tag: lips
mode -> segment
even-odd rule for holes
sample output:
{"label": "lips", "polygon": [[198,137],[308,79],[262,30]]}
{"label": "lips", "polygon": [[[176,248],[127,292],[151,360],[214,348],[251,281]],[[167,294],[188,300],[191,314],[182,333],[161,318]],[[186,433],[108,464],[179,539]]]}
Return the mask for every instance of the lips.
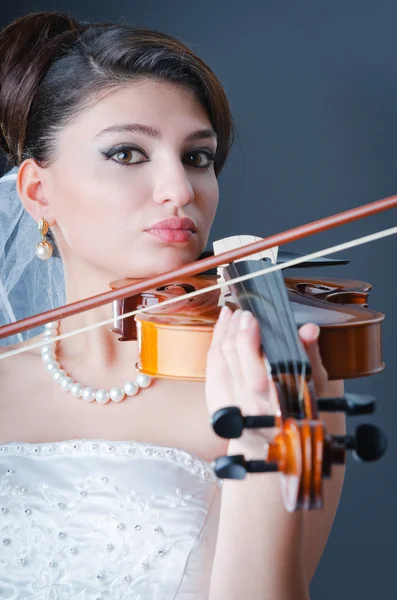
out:
{"label": "lips", "polygon": [[198,232],[194,223],[190,218],[185,217],[183,218],[173,217],[157,223],[149,227],[146,231],[157,230],[179,230],[190,231],[193,233]]}
{"label": "lips", "polygon": [[181,218],[174,217],[162,221],[155,224],[146,230],[146,232],[156,237],[167,244],[171,243],[186,243],[196,234],[197,230],[193,221],[187,217]]}

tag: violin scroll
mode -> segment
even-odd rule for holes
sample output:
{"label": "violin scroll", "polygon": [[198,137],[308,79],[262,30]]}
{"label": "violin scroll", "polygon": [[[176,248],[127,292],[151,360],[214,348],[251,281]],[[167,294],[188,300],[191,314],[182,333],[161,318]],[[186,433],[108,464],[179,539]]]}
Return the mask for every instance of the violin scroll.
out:
{"label": "violin scroll", "polygon": [[[376,461],[383,456],[387,448],[387,439],[379,428],[370,424],[361,424],[356,429],[354,435],[336,436],[327,434],[323,421],[305,419],[297,420],[289,418],[285,421],[271,443],[264,443],[265,460],[246,460],[243,455],[220,456],[213,463],[214,472],[221,479],[244,479],[247,473],[281,472],[282,478],[282,490],[284,503],[288,511],[302,509],[309,510],[323,507],[322,480],[331,476],[332,466],[346,464],[346,451],[351,450],[355,459],[365,462]],[[215,432],[222,437],[229,439],[240,437],[244,429],[280,427],[279,418],[270,415],[256,416],[243,416],[239,407],[231,406],[216,411],[212,418],[212,425]],[[338,399],[339,403],[341,411],[344,399]],[[364,408],[369,404],[363,402]]]}

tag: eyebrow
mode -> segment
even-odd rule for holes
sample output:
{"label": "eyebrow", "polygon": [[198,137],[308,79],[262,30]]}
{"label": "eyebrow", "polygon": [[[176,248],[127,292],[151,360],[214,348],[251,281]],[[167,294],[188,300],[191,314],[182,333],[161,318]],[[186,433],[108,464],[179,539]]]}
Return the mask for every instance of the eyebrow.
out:
{"label": "eyebrow", "polygon": [[[99,132],[95,137],[100,137],[112,133],[138,133],[157,139],[161,139],[161,132],[153,127],[139,124],[119,124],[117,125],[113,125],[106,128]],[[193,141],[210,138],[217,139],[217,134],[213,129],[209,128],[197,130],[191,133],[186,137],[186,141]]]}

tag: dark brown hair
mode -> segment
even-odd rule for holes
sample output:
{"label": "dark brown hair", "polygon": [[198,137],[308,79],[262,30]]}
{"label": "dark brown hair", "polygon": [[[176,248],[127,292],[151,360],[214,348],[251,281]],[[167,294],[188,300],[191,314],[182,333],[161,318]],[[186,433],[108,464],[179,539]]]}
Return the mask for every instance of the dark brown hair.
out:
{"label": "dark brown hair", "polygon": [[218,149],[214,165],[216,174],[221,172],[233,141],[234,130],[228,102],[222,86],[210,68],[185,45],[171,36],[149,29],[122,24],[83,24],[63,13],[39,12],[22,16],[0,32],[0,147],[5,151],[10,165],[16,166],[30,156],[43,166],[48,166],[55,157],[57,131],[73,119],[98,93],[124,84],[134,79],[147,77],[174,82],[186,86],[193,91],[207,112],[218,138]]}

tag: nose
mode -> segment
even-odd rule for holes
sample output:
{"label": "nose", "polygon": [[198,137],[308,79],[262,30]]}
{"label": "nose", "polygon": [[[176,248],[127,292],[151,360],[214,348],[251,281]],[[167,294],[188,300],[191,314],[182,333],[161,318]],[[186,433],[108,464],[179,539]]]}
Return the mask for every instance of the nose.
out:
{"label": "nose", "polygon": [[194,200],[194,192],[193,187],[183,164],[175,162],[175,163],[164,165],[161,169],[157,171],[153,194],[154,201],[159,204],[170,202],[174,204],[178,207],[182,207],[190,203]]}

